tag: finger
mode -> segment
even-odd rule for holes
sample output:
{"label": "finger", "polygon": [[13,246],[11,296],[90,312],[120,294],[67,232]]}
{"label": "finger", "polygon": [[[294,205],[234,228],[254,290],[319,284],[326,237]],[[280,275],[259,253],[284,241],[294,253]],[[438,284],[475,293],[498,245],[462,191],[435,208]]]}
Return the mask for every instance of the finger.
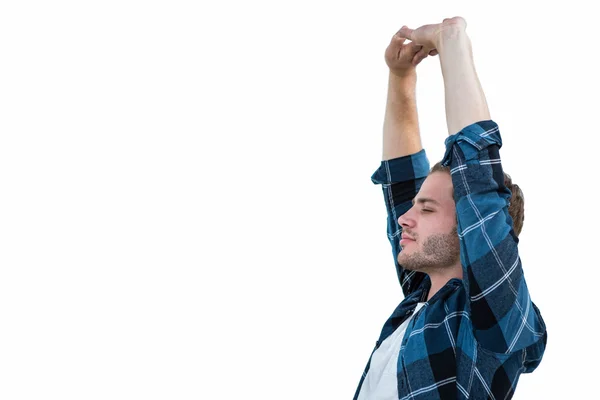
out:
{"label": "finger", "polygon": [[423,46],[421,45],[416,44],[415,42],[412,42],[406,45],[409,46],[410,52],[414,55],[423,49]]}
{"label": "finger", "polygon": [[402,28],[403,28],[406,26],[403,26],[403,27],[397,31],[394,35],[394,36],[401,37],[400,32],[401,34]]}
{"label": "finger", "polygon": [[406,40],[406,38],[402,38],[396,34],[392,37],[391,43],[393,43],[397,45],[403,45]]}
{"label": "finger", "polygon": [[436,49],[434,49],[432,50],[428,53],[431,57],[432,56],[438,55],[438,51]]}
{"label": "finger", "polygon": [[397,33],[398,36],[404,38],[411,40],[412,40],[413,30],[407,27],[408,26],[403,26]]}
{"label": "finger", "polygon": [[418,64],[424,59],[428,56],[428,52],[425,50],[422,49],[416,53],[413,58],[412,63],[412,64],[416,66]]}
{"label": "finger", "polygon": [[415,57],[412,61],[412,65],[415,66],[416,66],[423,61],[426,57],[427,59],[427,55],[426,55],[422,57],[419,56]]}

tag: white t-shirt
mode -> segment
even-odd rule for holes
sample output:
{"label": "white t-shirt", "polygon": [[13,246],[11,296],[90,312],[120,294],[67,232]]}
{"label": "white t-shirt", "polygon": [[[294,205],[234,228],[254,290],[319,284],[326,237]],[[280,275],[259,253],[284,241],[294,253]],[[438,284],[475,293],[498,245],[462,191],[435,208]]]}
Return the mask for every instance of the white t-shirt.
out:
{"label": "white t-shirt", "polygon": [[413,313],[388,337],[383,341],[378,349],[374,352],[372,356],[369,370],[362,384],[358,400],[398,400],[397,379],[397,365],[401,344],[407,327],[412,318],[420,309],[426,303],[418,303]]}

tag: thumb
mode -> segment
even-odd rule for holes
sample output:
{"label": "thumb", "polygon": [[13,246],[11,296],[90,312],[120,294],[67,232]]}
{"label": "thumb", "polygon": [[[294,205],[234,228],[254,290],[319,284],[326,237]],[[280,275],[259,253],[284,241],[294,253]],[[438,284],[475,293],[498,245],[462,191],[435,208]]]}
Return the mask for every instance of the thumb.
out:
{"label": "thumb", "polygon": [[395,34],[392,38],[391,43],[398,45],[403,45],[406,40],[406,38],[403,38],[401,37],[397,34]]}
{"label": "thumb", "polygon": [[413,34],[413,30],[409,28],[406,26],[402,26],[402,28],[395,34],[399,37],[404,38],[411,40],[412,40]]}

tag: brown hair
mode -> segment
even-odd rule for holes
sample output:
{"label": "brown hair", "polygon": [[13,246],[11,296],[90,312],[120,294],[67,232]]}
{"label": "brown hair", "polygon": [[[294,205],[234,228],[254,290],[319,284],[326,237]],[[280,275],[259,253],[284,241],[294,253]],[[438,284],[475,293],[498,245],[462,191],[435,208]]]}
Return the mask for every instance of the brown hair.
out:
{"label": "brown hair", "polygon": [[[508,210],[513,222],[513,228],[516,236],[518,237],[522,229],[524,220],[524,196],[520,187],[512,182],[512,179],[508,173],[504,173],[504,185],[513,193],[509,199],[509,205]],[[429,174],[436,172],[445,172],[450,174],[450,168],[441,164],[441,162],[437,162],[430,170]]]}

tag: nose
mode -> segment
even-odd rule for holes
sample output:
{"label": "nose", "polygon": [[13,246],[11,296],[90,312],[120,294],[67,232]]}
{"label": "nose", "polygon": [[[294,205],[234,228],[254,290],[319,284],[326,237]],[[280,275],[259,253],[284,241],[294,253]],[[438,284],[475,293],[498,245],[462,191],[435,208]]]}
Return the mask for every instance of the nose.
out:
{"label": "nose", "polygon": [[412,217],[411,211],[412,207],[407,212],[401,215],[398,219],[398,223],[401,227],[406,228],[413,228],[415,225],[415,221]]}

